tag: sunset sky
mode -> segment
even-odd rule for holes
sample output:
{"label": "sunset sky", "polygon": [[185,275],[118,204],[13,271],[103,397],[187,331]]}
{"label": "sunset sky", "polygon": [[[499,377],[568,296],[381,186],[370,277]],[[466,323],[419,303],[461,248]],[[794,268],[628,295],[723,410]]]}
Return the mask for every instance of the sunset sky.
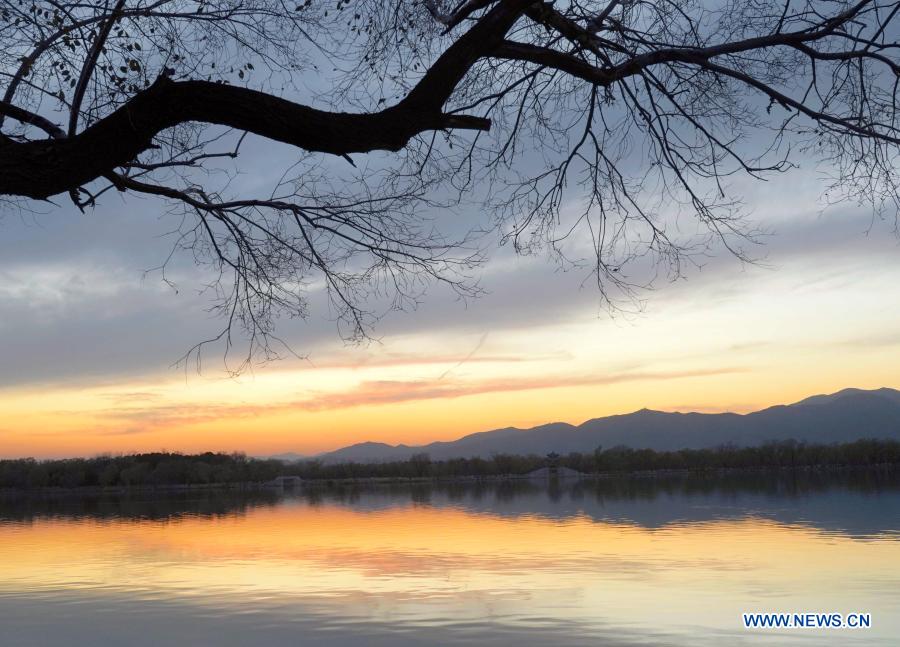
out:
{"label": "sunset sky", "polygon": [[[168,270],[177,292],[148,270],[159,265],[169,251],[171,222],[156,202],[112,195],[95,211],[82,215],[70,207],[39,206],[32,212],[5,211],[0,222],[0,295],[0,456],[65,456],[167,449],[180,451],[237,450],[260,456],[284,452],[314,453],[365,440],[417,444],[505,426],[525,427],[552,421],[572,422],[640,409],[744,412],[846,387],[900,387],[900,250],[892,222],[872,218],[871,209],[845,204],[824,208],[815,170],[802,169],[764,184],[747,185],[742,192],[756,222],[771,230],[763,246],[751,251],[762,263],[749,266],[721,253],[686,271],[684,278],[643,293],[643,310],[611,314],[579,271],[562,272],[541,256],[519,258],[487,241],[493,257],[478,273],[488,294],[466,304],[435,288],[416,312],[391,313],[376,328],[377,341],[356,347],[343,344],[314,292],[310,320],[284,320],[278,331],[304,359],[286,359],[229,377],[216,350],[207,353],[202,370],[173,364],[196,343],[217,332],[219,323],[208,315],[209,299],[197,293],[198,272],[185,259]],[[241,166],[266,172],[253,161],[292,154],[288,148],[272,153],[258,144]]]}

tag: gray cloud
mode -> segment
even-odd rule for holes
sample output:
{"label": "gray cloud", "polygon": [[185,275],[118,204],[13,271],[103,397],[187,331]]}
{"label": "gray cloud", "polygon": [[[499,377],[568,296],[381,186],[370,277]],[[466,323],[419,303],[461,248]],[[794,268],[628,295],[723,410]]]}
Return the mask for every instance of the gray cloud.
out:
{"label": "gray cloud", "polygon": [[[180,288],[177,293],[164,286],[158,273],[143,277],[143,270],[157,266],[167,257],[173,241],[165,235],[178,224],[175,216],[163,214],[157,201],[112,195],[95,211],[82,215],[70,207],[50,208],[44,213],[7,213],[0,224],[0,347],[5,367],[0,373],[0,386],[40,382],[115,380],[125,376],[164,372],[190,347],[217,332],[221,324],[205,312],[210,301],[196,293],[204,278],[186,256],[177,257],[170,269]],[[652,308],[674,303],[693,308],[738,299],[746,288],[777,274],[789,273],[797,289],[813,289],[817,282],[864,280],[865,272],[879,272],[878,264],[900,258],[897,240],[891,233],[891,223],[872,223],[864,210],[834,209],[817,219],[808,213],[778,219],[759,254],[768,267],[743,266],[728,254],[718,253],[675,283],[660,282],[656,290],[645,295]],[[585,271],[560,272],[552,262],[540,257],[516,258],[507,249],[495,250],[481,277],[488,296],[464,304],[436,287],[416,312],[388,312],[375,331],[386,337],[420,334],[493,333],[607,316],[596,289],[584,284]],[[310,321],[284,320],[278,332],[300,353],[309,353],[314,366],[338,340],[322,294],[312,294]],[[260,185],[275,162],[288,163],[293,151],[251,141],[250,154],[241,167],[255,170],[239,178],[238,189]],[[215,372],[222,364],[215,348],[208,355],[207,369]],[[777,202],[779,191],[787,195],[789,183],[771,190],[764,204]]]}

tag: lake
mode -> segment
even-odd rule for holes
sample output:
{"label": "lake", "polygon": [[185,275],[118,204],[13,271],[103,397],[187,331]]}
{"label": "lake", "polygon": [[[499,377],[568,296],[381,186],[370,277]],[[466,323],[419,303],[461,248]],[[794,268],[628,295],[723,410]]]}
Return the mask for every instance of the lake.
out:
{"label": "lake", "polygon": [[[0,645],[394,645],[822,645],[896,645],[900,629],[900,481],[895,473],[757,474],[720,477],[689,476],[598,480],[312,487],[289,491],[5,495],[0,497]],[[870,629],[743,629],[742,612],[870,612]]]}

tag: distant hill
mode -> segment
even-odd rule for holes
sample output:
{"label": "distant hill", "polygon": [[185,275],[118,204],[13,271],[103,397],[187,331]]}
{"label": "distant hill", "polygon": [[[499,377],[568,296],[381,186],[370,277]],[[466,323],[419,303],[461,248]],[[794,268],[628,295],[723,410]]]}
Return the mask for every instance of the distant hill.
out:
{"label": "distant hill", "polygon": [[489,457],[495,454],[532,454],[591,452],[601,445],[605,448],[622,445],[638,449],[671,450],[686,448],[706,448],[724,445],[751,446],[774,440],[794,439],[814,443],[847,442],[864,438],[894,439],[900,441],[900,391],[884,388],[870,391],[851,388],[832,394],[814,396],[793,404],[775,406],[748,414],[723,413],[717,414],[664,412],[645,409],[627,414],[593,419],[576,426],[565,423],[552,423],[528,429],[508,428],[471,434],[454,441],[432,443],[420,446],[395,445],[373,442],[355,444],[317,457],[325,462],[379,462],[408,459],[412,454],[426,452],[434,461],[458,457]]}

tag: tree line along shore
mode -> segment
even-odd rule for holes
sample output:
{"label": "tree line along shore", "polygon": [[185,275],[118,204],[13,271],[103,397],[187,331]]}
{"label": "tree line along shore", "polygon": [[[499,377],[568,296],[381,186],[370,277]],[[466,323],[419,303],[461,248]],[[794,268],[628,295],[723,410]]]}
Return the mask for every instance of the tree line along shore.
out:
{"label": "tree line along shore", "polygon": [[203,486],[270,483],[279,477],[293,476],[312,481],[359,479],[432,479],[521,477],[545,467],[564,468],[585,474],[719,470],[837,468],[843,467],[870,468],[900,465],[900,441],[867,439],[843,444],[819,445],[788,441],[774,442],[755,447],[726,446],[709,449],[687,449],[675,451],[659,451],[623,447],[599,448],[591,453],[550,454],[546,456],[497,454],[489,458],[458,458],[434,461],[425,453],[413,454],[408,460],[374,463],[347,462],[331,464],[315,459],[289,463],[269,458],[253,458],[241,453],[218,453],[186,454],[162,452],[119,456],[103,455],[90,458],[39,460],[32,458],[0,460],[0,489]]}

